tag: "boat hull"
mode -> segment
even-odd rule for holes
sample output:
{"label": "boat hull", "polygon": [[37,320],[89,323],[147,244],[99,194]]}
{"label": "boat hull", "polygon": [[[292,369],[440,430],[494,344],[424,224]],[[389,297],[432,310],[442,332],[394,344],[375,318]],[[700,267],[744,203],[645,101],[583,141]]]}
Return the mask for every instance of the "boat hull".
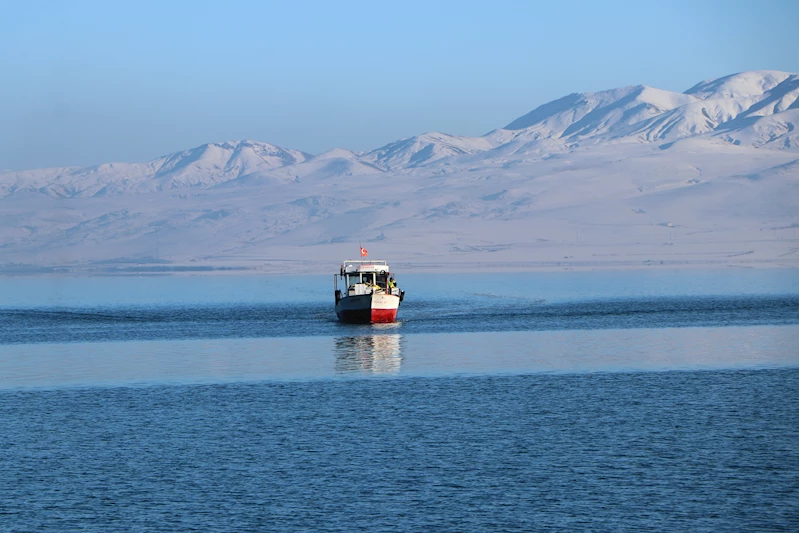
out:
{"label": "boat hull", "polygon": [[336,305],[336,313],[338,318],[341,322],[354,323],[388,323],[395,322],[400,301],[399,296],[382,294],[368,294],[366,295],[349,296],[341,298]]}

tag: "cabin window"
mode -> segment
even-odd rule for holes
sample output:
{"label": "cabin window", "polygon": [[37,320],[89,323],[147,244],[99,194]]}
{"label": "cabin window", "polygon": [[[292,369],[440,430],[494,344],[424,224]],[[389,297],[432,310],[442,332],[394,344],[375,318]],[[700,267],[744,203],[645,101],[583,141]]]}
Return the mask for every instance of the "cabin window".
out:
{"label": "cabin window", "polygon": [[383,288],[387,287],[388,273],[384,272],[377,272],[375,273],[353,273],[348,275],[348,285],[352,285],[358,283],[376,284]]}

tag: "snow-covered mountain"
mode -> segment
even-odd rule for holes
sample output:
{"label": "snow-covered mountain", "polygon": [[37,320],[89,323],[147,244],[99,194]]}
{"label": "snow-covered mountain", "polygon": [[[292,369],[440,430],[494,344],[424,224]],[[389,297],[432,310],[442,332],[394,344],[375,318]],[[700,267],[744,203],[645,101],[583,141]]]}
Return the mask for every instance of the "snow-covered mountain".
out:
{"label": "snow-covered mountain", "polygon": [[310,265],[339,261],[360,241],[411,262],[523,265],[668,264],[796,264],[799,259],[799,130],[799,74],[756,70],[702,82],[681,94],[637,85],[593,93],[575,93],[546,104],[479,138],[427,133],[362,153],[338,148],[316,156],[255,141],[212,143],[143,163],[121,163],[0,173],[0,270],[11,265],[98,265],[153,262],[174,265],[218,265],[279,267],[288,258]]}
{"label": "snow-covered mountain", "polygon": [[430,132],[418,136],[393,142],[387,145],[367,153],[363,156],[363,160],[367,161],[384,170],[395,170],[413,168],[432,163],[448,157],[477,153],[491,149],[495,146],[490,139],[483,137],[478,138],[455,136],[437,132]]}
{"label": "snow-covered mountain", "polygon": [[195,187],[206,188],[234,179],[259,174],[285,166],[300,163],[310,158],[309,154],[300,151],[282,148],[268,143],[243,140],[207,144],[191,149],[161,157],[147,163],[111,163],[88,167],[73,167],[0,173],[0,196],[21,192],[36,192],[56,198],[103,196],[127,193],[139,193]]}
{"label": "snow-covered mountain", "polygon": [[[676,93],[644,86],[635,86],[593,93],[573,94],[542,106],[504,127],[517,133],[513,137],[565,139],[569,142],[605,142],[624,139],[644,142],[669,141],[698,136],[715,136],[732,143],[777,148],[798,148],[797,134],[791,126],[782,127],[777,124],[796,124],[795,114],[790,111],[799,108],[799,75],[774,71],[755,71],[742,73],[700,83],[683,93]],[[736,133],[747,128],[759,130],[760,134],[754,138],[750,133]],[[765,119],[780,114],[776,119]]]}

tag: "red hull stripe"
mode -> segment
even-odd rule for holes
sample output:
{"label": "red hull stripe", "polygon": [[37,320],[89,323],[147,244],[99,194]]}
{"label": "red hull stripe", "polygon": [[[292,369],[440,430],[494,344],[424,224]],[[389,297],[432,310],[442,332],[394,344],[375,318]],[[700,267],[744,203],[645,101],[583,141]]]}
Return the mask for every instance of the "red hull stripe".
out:
{"label": "red hull stripe", "polygon": [[371,321],[374,323],[387,323],[394,322],[396,318],[397,313],[397,309],[371,309]]}
{"label": "red hull stripe", "polygon": [[340,321],[354,323],[390,323],[396,321],[397,309],[365,309],[363,310],[344,310],[338,312],[338,317]]}

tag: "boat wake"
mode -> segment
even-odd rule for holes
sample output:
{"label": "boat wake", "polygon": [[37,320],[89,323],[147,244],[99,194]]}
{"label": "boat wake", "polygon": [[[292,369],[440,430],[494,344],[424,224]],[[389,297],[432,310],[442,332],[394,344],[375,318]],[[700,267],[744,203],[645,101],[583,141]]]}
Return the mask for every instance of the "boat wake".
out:
{"label": "boat wake", "polygon": [[524,331],[685,327],[710,327],[799,324],[799,295],[712,297],[683,297],[553,303],[512,299],[440,300],[410,300],[403,303],[403,315],[398,323],[384,325],[339,323],[333,315],[330,302],[169,307],[37,308],[0,309],[0,344],[125,341],[218,338],[240,338],[373,335],[377,332],[400,332],[404,334],[497,331]]}

